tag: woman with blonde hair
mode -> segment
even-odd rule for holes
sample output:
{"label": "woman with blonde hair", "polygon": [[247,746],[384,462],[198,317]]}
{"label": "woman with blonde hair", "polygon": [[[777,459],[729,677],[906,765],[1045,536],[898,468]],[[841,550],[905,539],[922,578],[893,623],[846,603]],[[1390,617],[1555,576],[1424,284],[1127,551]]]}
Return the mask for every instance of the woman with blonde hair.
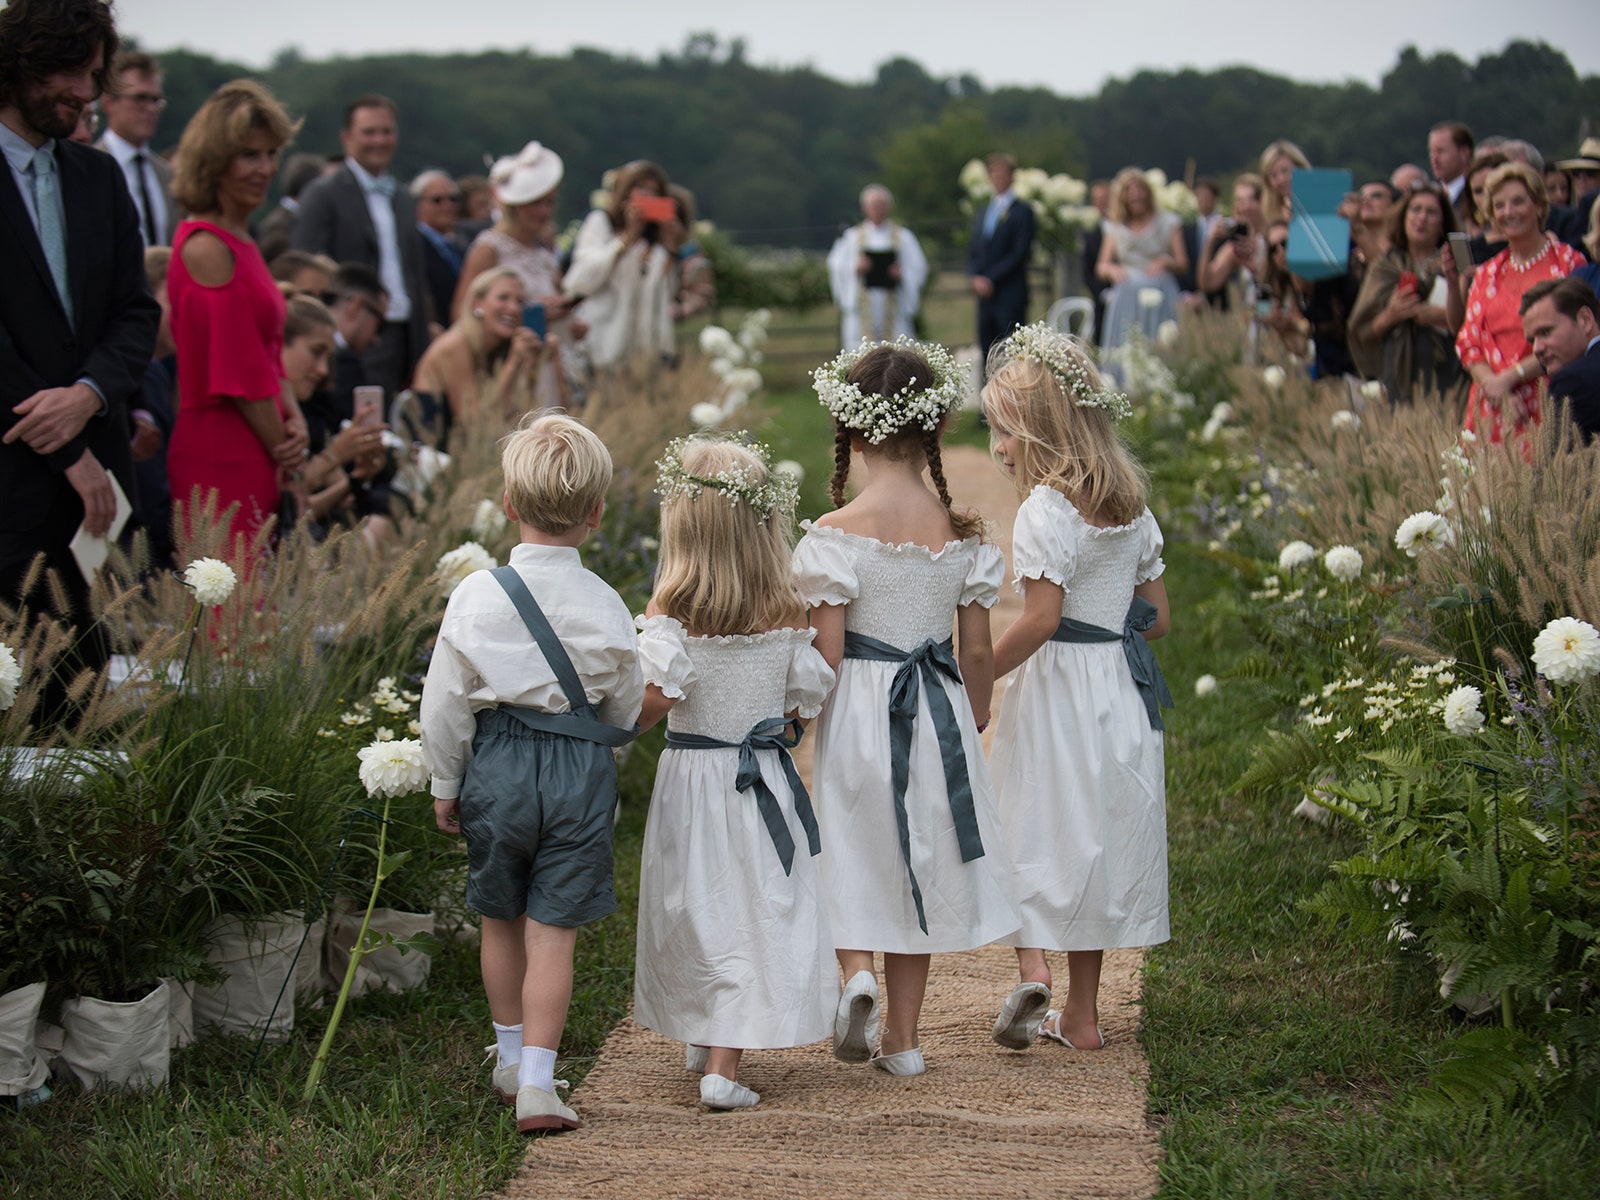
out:
{"label": "woman with blonde hair", "polygon": [[[688,235],[671,200],[666,172],[655,163],[639,160],[617,169],[606,207],[591,211],[578,231],[563,288],[579,304],[578,313],[589,326],[588,359],[595,368],[620,368],[634,362],[653,366],[675,354],[672,305],[677,289],[676,258]],[[653,206],[664,204],[672,215],[657,220]]]}
{"label": "woman with blonde hair", "polygon": [[1532,444],[1526,433],[1542,421],[1539,380],[1544,372],[1525,335],[1519,309],[1523,294],[1538,281],[1563,278],[1584,265],[1583,255],[1543,230],[1549,207],[1542,174],[1523,163],[1512,161],[1499,166],[1486,178],[1484,192],[1495,231],[1504,241],[1506,247],[1474,271],[1455,345],[1461,364],[1472,378],[1464,427],[1494,445],[1511,437],[1520,440],[1524,454],[1531,454]]}
{"label": "woman with blonde hair", "polygon": [[450,428],[496,422],[508,429],[532,403],[534,373],[542,350],[541,338],[521,322],[526,295],[520,275],[507,265],[480,272],[468,285],[465,307],[453,325],[431,343],[416,367],[414,391],[437,400],[444,424],[440,441],[446,443]]}
{"label": "woman with blonde hair", "polygon": [[1182,231],[1182,223],[1175,213],[1162,210],[1149,182],[1139,168],[1127,167],[1113,178],[1106,232],[1095,272],[1111,286],[1106,296],[1106,316],[1101,338],[1103,350],[1114,351],[1125,341],[1130,327],[1138,323],[1151,336],[1162,321],[1173,318],[1178,295],[1177,277],[1189,269]]}
{"label": "woman with blonde hair", "polygon": [[1293,172],[1296,168],[1309,170],[1311,165],[1305,154],[1291,141],[1280,139],[1269,144],[1260,155],[1259,172],[1267,185],[1263,203],[1263,214],[1268,224],[1289,219]]}
{"label": "woman with blonde hair", "polygon": [[281,150],[298,129],[275,98],[258,83],[242,79],[223,85],[199,108],[182,135],[172,189],[175,202],[192,215],[177,227],[167,281],[178,362],[179,407],[167,457],[174,501],[185,506],[191,533],[196,497],[214,496],[218,511],[231,509],[230,546],[238,557],[268,519],[277,515],[284,490],[304,501],[302,466],[307,453],[307,430],[294,396],[284,388],[280,358],[286,304],[250,234],[248,218],[263,202],[275,176]]}
{"label": "woman with blonde hair", "polygon": [[[588,331],[585,322],[567,318],[576,300],[562,293],[562,270],[553,246],[555,211],[565,164],[555,152],[535,141],[527,144],[517,155],[500,158],[490,171],[490,185],[500,208],[495,222],[475,238],[466,255],[452,309],[452,319],[458,319],[469,305],[471,284],[485,271],[497,267],[507,267],[519,275],[527,302],[542,305],[547,338],[553,345],[562,340],[578,340]],[[539,372],[536,390],[538,402],[547,407],[561,403],[563,396],[556,355],[547,354]]]}

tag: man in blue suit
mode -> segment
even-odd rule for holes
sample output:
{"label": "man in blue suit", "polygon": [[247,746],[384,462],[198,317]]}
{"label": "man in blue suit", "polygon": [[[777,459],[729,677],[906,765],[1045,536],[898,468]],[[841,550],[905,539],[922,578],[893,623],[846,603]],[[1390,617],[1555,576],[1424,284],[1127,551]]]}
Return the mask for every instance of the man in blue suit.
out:
{"label": "man in blue suit", "polygon": [[977,216],[969,245],[968,272],[972,289],[978,300],[978,341],[985,363],[991,344],[1009,334],[1015,327],[1026,322],[1028,301],[1027,271],[1035,229],[1034,213],[1027,203],[1018,201],[1011,186],[1017,160],[1009,154],[991,154],[984,160],[995,196]]}

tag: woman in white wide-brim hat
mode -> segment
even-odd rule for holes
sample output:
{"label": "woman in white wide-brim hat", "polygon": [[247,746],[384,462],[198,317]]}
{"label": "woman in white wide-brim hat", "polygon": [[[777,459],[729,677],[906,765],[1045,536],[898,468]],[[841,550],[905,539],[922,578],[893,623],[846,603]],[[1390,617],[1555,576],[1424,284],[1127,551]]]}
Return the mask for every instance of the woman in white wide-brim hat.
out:
{"label": "woman in white wide-brim hat", "polygon": [[[528,303],[544,305],[546,338],[555,346],[583,337],[587,329],[581,321],[567,319],[574,302],[562,293],[562,271],[554,247],[555,215],[558,193],[564,170],[562,159],[552,150],[533,140],[516,155],[499,158],[490,170],[489,182],[498,211],[494,223],[475,238],[465,258],[451,315],[458,320],[468,301],[468,288],[483,272],[498,267],[510,268],[520,278]],[[546,353],[535,387],[536,401],[543,407],[563,402],[558,374],[558,354]]]}

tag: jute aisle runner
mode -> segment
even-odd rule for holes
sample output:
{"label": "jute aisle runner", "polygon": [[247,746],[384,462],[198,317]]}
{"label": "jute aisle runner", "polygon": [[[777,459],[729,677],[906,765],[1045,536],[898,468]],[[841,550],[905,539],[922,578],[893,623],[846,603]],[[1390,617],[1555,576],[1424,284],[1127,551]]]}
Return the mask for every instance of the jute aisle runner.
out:
{"label": "jute aisle runner", "polygon": [[[757,1109],[713,1114],[698,1105],[698,1080],[683,1072],[683,1047],[625,1020],[610,1036],[594,1068],[571,1098],[586,1126],[577,1132],[537,1139],[503,1196],[667,1200],[674,1198],[905,1197],[1148,1197],[1156,1191],[1159,1143],[1146,1121],[1147,1065],[1137,1043],[1140,951],[1108,953],[1101,990],[1102,1027],[1108,1044],[1101,1052],[1077,1052],[1044,1040],[1023,1054],[1000,1049],[988,1037],[998,1005],[1017,981],[1014,952],[994,945],[971,953],[935,956],[920,1031],[929,1071],[919,1078],[902,1079],[834,1060],[828,1043],[784,1051],[752,1051],[741,1065],[739,1079],[763,1095]],[[946,453],[947,478],[957,503],[972,504],[993,520],[1009,561],[1009,537],[1017,501],[1010,484],[982,451],[957,446]],[[997,636],[1021,610],[1008,585],[992,617]],[[1057,956],[1058,984],[1065,986],[1065,956]]]}

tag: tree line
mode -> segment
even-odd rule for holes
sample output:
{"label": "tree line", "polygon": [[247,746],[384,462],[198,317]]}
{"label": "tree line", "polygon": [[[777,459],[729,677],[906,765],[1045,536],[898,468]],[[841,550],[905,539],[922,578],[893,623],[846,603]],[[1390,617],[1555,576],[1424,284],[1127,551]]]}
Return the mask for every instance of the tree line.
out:
{"label": "tree line", "polygon": [[1554,159],[1573,154],[1587,120],[1600,113],[1600,76],[1579,76],[1560,48],[1519,39],[1470,63],[1449,52],[1426,56],[1407,46],[1375,89],[1364,82],[1310,84],[1252,68],[1142,72],[1106,83],[1093,97],[1065,97],[1042,88],[986,88],[970,74],[937,78],[906,57],[885,61],[870,83],[841,83],[808,67],[764,68],[746,62],[743,44],[702,32],[653,62],[585,48],[557,58],[526,50],[444,55],[404,54],[313,61],[287,49],[263,72],[182,49],[160,53],[170,104],[160,137],[174,141],[205,96],[226,80],[253,74],[305,120],[294,149],[335,152],[344,104],[360,92],[379,91],[399,102],[402,137],[394,168],[403,178],[434,165],[458,174],[484,171],[484,157],[512,153],[534,138],[556,149],[567,163],[559,219],[577,219],[605,170],[640,156],[656,160],[698,196],[702,214],[748,245],[823,247],[854,217],[858,191],[878,179],[895,191],[899,217],[937,243],[954,244],[965,238],[955,174],[967,159],[1001,147],[1046,170],[1102,178],[1131,163],[1182,177],[1192,161],[1199,172],[1225,176],[1250,168],[1267,142],[1284,136],[1299,143],[1315,165],[1351,167],[1357,179],[1383,175],[1403,160],[1425,164],[1426,130],[1440,119],[1464,119],[1475,131],[1529,139]]}

